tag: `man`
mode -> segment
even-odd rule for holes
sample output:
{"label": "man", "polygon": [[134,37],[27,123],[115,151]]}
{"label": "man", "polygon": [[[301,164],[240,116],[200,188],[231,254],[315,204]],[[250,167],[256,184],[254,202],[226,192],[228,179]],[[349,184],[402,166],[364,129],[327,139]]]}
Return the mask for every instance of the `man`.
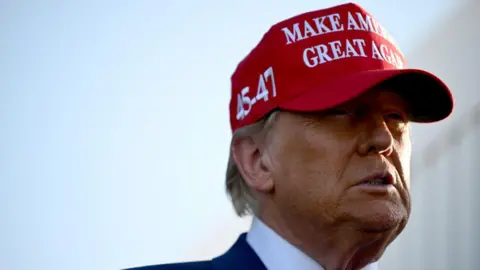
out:
{"label": "man", "polygon": [[232,77],[232,97],[230,105],[230,118],[233,135],[227,171],[226,186],[238,215],[252,214],[254,218],[250,232],[241,235],[235,244],[224,254],[210,261],[151,266],[143,269],[196,269],[233,270],[248,269],[301,270],[377,269],[377,263],[387,247],[405,228],[410,214],[410,161],[411,155],[410,122],[431,123],[448,117],[454,108],[450,90],[435,76],[425,71],[405,68],[405,59],[393,40],[379,22],[358,5],[349,3],[296,16],[272,26],[260,42],[238,66]]}

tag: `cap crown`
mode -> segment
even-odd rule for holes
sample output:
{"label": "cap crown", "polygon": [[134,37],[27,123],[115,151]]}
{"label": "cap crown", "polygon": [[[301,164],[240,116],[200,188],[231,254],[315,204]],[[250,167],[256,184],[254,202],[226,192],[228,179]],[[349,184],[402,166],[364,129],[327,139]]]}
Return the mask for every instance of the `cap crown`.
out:
{"label": "cap crown", "polygon": [[[371,15],[357,4],[349,3],[329,8],[305,13],[280,22],[272,26],[253,50],[240,62],[231,78],[230,122],[232,131],[257,121],[284,102],[288,101],[313,88],[323,89],[322,87],[349,74],[371,70],[401,69],[405,67],[405,60],[403,55],[396,45],[393,39],[382,25]],[[328,88],[323,88],[325,98],[336,93],[329,92]]]}

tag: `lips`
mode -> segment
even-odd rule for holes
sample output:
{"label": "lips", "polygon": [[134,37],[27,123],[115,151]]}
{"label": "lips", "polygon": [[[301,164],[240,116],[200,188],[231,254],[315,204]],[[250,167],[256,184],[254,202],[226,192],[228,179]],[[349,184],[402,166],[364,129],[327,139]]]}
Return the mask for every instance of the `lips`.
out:
{"label": "lips", "polygon": [[364,178],[360,181],[359,181],[357,185],[393,185],[394,183],[394,178],[392,174],[388,172],[378,172],[370,175]]}

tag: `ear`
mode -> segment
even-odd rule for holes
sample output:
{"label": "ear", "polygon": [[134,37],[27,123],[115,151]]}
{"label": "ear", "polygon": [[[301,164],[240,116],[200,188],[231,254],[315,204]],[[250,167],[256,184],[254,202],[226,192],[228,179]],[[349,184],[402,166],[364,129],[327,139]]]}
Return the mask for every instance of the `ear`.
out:
{"label": "ear", "polygon": [[232,144],[232,154],[240,174],[241,174],[247,184],[254,190],[260,192],[272,192],[274,185],[270,170],[270,160],[263,144],[254,138],[250,137],[236,137]]}

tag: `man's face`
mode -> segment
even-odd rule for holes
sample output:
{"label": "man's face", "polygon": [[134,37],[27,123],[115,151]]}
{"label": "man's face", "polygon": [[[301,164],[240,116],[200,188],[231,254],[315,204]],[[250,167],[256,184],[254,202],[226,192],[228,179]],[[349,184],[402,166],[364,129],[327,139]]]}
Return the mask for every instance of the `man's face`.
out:
{"label": "man's face", "polygon": [[[274,184],[273,198],[280,211],[294,217],[308,220],[317,225],[335,226],[348,224],[362,227],[365,231],[383,231],[405,226],[410,212],[410,197],[409,193],[411,146],[408,119],[408,109],[403,99],[398,95],[390,91],[373,90],[356,99],[328,111],[302,114],[281,111],[267,138],[264,152],[271,162],[269,170]],[[372,176],[370,183],[362,182]]]}

